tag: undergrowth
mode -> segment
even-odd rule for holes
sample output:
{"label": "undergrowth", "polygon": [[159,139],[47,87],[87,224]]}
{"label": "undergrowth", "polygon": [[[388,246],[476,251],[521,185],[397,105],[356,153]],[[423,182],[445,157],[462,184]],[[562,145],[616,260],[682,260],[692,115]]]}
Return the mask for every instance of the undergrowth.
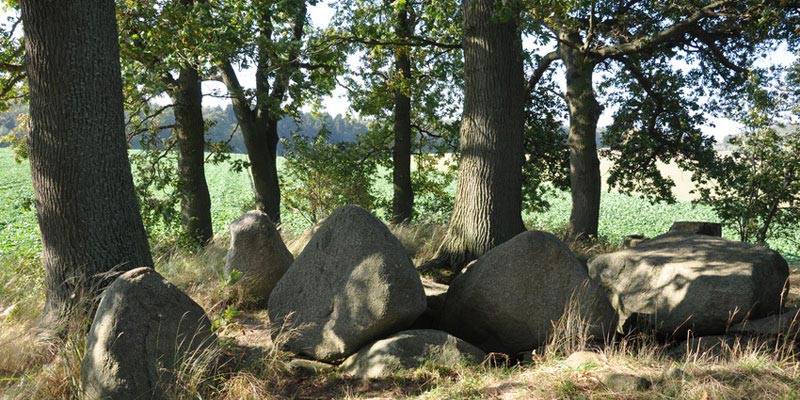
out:
{"label": "undergrowth", "polygon": [[[207,248],[189,250],[166,243],[156,243],[156,267],[160,273],[187,293],[207,311],[221,338],[219,352],[192,359],[183,364],[170,396],[177,399],[365,398],[475,399],[492,398],[693,398],[724,399],[753,398],[790,398],[800,393],[800,379],[794,337],[771,343],[740,342],[715,352],[693,352],[677,357],[671,354],[668,347],[643,337],[618,338],[610,342],[591,337],[575,309],[569,309],[565,317],[556,323],[548,345],[524,359],[522,365],[497,358],[478,365],[463,365],[448,369],[429,364],[385,379],[363,381],[332,371],[309,375],[293,368],[289,362],[292,356],[282,350],[281,342],[294,333],[286,332],[272,339],[266,312],[249,307],[235,286],[221,274],[229,239],[226,234],[220,234]],[[40,261],[36,258],[0,257],[0,313],[10,310],[0,317],[0,399],[71,399],[80,397],[80,363],[86,343],[85,329],[75,329],[62,338],[48,336],[37,328],[36,319],[44,299]],[[444,225],[422,224],[390,227],[407,249],[417,265],[433,257],[446,232]],[[653,383],[649,389],[614,390],[603,383],[602,376],[609,373],[629,374],[644,378]],[[567,366],[564,361],[569,354],[582,349],[602,353],[604,362],[575,368]],[[594,244],[568,243],[581,259],[614,250],[617,244],[602,240]],[[285,241],[299,253],[311,235],[282,232]]]}

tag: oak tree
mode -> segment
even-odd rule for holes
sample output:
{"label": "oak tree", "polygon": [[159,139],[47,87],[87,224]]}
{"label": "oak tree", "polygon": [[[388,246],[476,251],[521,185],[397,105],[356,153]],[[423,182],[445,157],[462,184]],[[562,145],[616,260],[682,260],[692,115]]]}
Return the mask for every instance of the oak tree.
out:
{"label": "oak tree", "polygon": [[85,301],[94,297],[110,281],[110,271],[122,271],[153,264],[133,187],[131,171],[126,152],[121,77],[114,2],[110,0],[81,0],[60,4],[57,8],[50,2],[24,0],[20,2],[25,32],[25,46],[30,97],[30,130],[28,141],[37,215],[42,238],[44,267],[46,272],[45,319],[55,321],[86,312]]}

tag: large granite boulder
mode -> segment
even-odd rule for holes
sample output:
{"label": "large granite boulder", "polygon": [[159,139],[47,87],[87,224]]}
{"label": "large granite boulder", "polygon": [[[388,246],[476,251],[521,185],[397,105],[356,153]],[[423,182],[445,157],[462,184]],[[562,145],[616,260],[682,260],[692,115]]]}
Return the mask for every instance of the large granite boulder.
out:
{"label": "large granite boulder", "polygon": [[365,347],[344,361],[340,367],[340,372],[360,378],[383,378],[400,371],[418,368],[426,362],[431,362],[438,366],[452,368],[465,363],[479,363],[484,359],[485,353],[476,347],[460,339],[441,331],[423,329],[425,330],[411,330],[400,332],[390,337],[373,343]]}
{"label": "large granite boulder", "polygon": [[553,331],[553,323],[561,318],[567,310],[574,310],[576,317],[590,324],[590,332],[597,340],[614,331],[616,326],[615,313],[605,297],[598,293],[597,285],[590,281],[586,270],[565,244],[549,233],[537,231],[529,231],[521,234],[487,252],[455,278],[449,289],[442,314],[441,328],[446,331],[475,345],[487,352],[499,352],[514,355],[522,351],[535,349],[544,344]]}
{"label": "large granite boulder", "polygon": [[167,398],[169,387],[175,383],[176,371],[189,363],[200,365],[214,362],[216,337],[211,331],[211,325],[203,309],[187,295],[168,282],[151,268],[139,268],[127,272],[119,277],[105,290],[90,330],[81,370],[85,399],[122,399]]}
{"label": "large granite boulder", "polygon": [[717,237],[680,232],[672,232],[654,238],[628,249],[592,258],[588,264],[589,274],[607,289],[612,303],[617,310],[622,321],[633,315],[647,325],[646,329],[651,330],[663,337],[684,337],[689,329],[697,336],[723,334],[727,326],[741,321],[747,317],[751,319],[763,317],[780,311],[783,291],[787,288],[788,268],[786,261],[777,253],[765,247],[727,240]]}
{"label": "large granite boulder", "polygon": [[418,274],[405,250],[384,224],[364,209],[356,206],[345,206],[334,211],[323,224],[272,292],[268,309],[274,335],[283,330],[300,330],[288,338],[285,346],[290,350],[321,361],[334,362],[353,354],[366,344],[387,335],[408,328],[426,309],[425,294]]}
{"label": "large granite boulder", "polygon": [[230,245],[223,272],[228,277],[234,269],[240,272],[241,276],[237,283],[244,292],[245,298],[253,303],[265,305],[273,288],[293,262],[293,257],[283,242],[273,223],[265,212],[257,211],[250,211],[231,224],[230,228],[231,236]]}

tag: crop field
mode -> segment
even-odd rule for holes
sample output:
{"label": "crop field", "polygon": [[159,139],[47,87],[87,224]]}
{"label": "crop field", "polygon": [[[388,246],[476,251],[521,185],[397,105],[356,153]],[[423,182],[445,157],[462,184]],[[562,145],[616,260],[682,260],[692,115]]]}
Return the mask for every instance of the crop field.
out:
{"label": "crop field", "polygon": [[[709,207],[685,201],[674,204],[651,203],[647,200],[610,191],[604,190],[599,224],[600,238],[612,244],[618,244],[625,235],[636,234],[654,236],[667,231],[673,221],[684,220],[718,221],[717,217]],[[29,168],[27,162],[17,164],[9,150],[0,148],[0,257],[35,258],[41,247],[34,208]],[[246,172],[232,172],[228,164],[208,165],[206,171],[212,202],[212,214],[215,232],[223,232],[230,223],[252,206],[251,180]],[[538,229],[557,232],[563,229],[569,217],[570,201],[568,192],[553,191],[547,198],[552,207],[547,211],[540,213],[525,213],[523,217],[529,229]],[[770,241],[770,246],[782,253],[792,263],[800,262],[800,226],[791,235]],[[282,211],[284,229],[294,232],[302,232],[311,224],[289,208]],[[376,182],[375,192],[384,197],[390,196],[392,186],[385,178],[386,170]],[[734,238],[734,230],[724,229],[725,236]],[[160,240],[157,234],[153,234],[153,240]]]}

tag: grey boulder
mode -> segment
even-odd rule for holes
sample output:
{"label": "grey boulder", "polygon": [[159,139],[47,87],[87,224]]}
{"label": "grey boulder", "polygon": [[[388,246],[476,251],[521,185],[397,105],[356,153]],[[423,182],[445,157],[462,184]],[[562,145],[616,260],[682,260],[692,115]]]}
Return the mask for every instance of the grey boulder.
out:
{"label": "grey boulder", "polygon": [[410,326],[426,309],[425,294],[418,274],[403,247],[382,222],[365,210],[356,206],[345,206],[334,211],[326,220],[272,292],[268,309],[274,335],[283,330],[293,331],[285,342],[288,350],[322,361],[333,362],[343,359],[359,350],[365,344]]}
{"label": "grey boulder", "polygon": [[176,370],[190,363],[207,366],[214,362],[216,337],[211,331],[211,325],[203,309],[187,295],[168,282],[151,268],[137,268],[121,275],[105,290],[89,332],[86,350],[82,362],[81,375],[85,399],[121,399],[166,398],[169,392],[169,386],[175,383]]}
{"label": "grey boulder", "polygon": [[705,235],[720,237],[722,236],[722,224],[720,223],[697,221],[676,221],[671,225],[669,232],[684,232]]}
{"label": "grey boulder", "polygon": [[487,252],[454,279],[448,291],[440,325],[442,329],[475,345],[487,352],[498,352],[512,355],[544,345],[553,331],[553,324],[564,316],[566,311],[589,324],[589,332],[597,340],[614,331],[616,324],[616,315],[604,295],[599,294],[597,285],[590,281],[586,270],[565,244],[549,233],[538,231],[528,231],[521,234]]}
{"label": "grey boulder", "polygon": [[340,367],[340,372],[360,378],[382,378],[401,371],[418,368],[427,362],[431,362],[438,366],[452,368],[465,363],[479,363],[484,359],[485,353],[476,347],[460,339],[441,331],[433,330],[408,330],[396,334],[388,338],[374,342],[348,358]]}
{"label": "grey boulder", "polygon": [[800,309],[796,308],[788,308],[778,314],[756,319],[748,319],[731,326],[728,331],[729,334],[745,335],[765,337],[781,337],[791,340],[797,340],[800,333]]}
{"label": "grey boulder", "polygon": [[633,248],[594,257],[588,263],[589,274],[607,289],[611,300],[622,321],[633,315],[646,322],[648,329],[663,337],[683,337],[689,331],[698,336],[722,334],[729,325],[742,321],[746,317],[753,319],[780,312],[782,295],[787,287],[788,269],[786,261],[777,253],[764,247],[722,239],[717,237],[680,232],[671,232],[646,241]]}
{"label": "grey boulder", "polygon": [[260,211],[250,211],[230,225],[231,240],[223,272],[228,277],[234,269],[241,273],[241,277],[237,283],[243,291],[246,299],[257,304],[266,304],[270,294],[277,283],[292,263],[294,258],[283,242],[273,223],[267,214]]}

